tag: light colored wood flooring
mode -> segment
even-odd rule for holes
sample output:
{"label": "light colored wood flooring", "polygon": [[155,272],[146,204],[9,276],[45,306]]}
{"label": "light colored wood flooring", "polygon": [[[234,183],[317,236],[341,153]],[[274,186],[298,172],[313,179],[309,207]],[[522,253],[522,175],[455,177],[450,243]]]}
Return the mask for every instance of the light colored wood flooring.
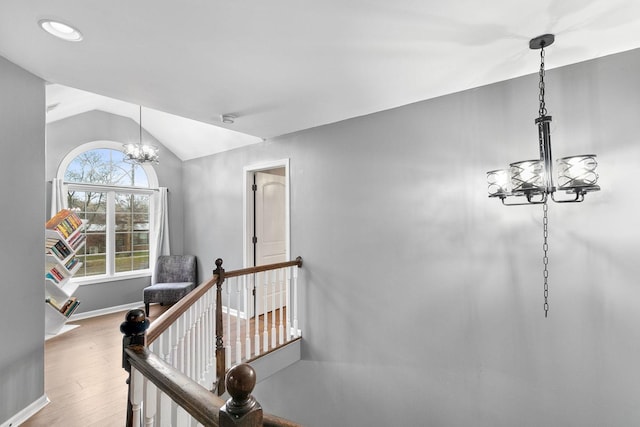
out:
{"label": "light colored wood flooring", "polygon": [[[122,367],[122,335],[119,330],[120,324],[124,321],[127,310],[117,313],[71,322],[82,326],[45,342],[45,393],[51,402],[21,426],[28,427],[51,426],[80,427],[120,427],[126,424],[127,374]],[[169,307],[152,304],[150,308],[149,320],[153,322]],[[235,358],[235,338],[236,326],[235,317],[232,315],[230,328],[225,333],[231,332],[232,364]],[[259,316],[259,331],[263,330],[265,320],[264,316]],[[253,336],[255,324],[251,320],[250,327],[253,354]],[[273,318],[270,312],[267,317],[267,328],[271,328]],[[246,323],[242,320],[240,337],[244,337]],[[280,317],[279,310],[276,310],[276,325]],[[229,326],[225,320],[224,325],[225,330]],[[285,308],[282,316],[286,316]]]}
{"label": "light colored wood flooring", "polygon": [[[122,367],[122,335],[118,328],[125,318],[126,311],[73,322],[82,326],[66,333],[48,340],[45,344],[45,392],[51,403],[21,425],[26,427],[45,426],[88,427],[123,427],[126,419],[127,374]],[[149,317],[152,322],[167,308],[152,304]]]}

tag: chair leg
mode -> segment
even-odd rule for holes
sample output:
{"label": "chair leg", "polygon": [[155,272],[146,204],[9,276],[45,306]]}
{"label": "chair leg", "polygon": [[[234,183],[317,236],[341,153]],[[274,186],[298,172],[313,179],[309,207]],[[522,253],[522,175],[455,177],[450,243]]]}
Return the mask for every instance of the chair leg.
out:
{"label": "chair leg", "polygon": [[150,305],[149,303],[145,303],[145,309],[146,317],[149,317],[149,305]]}

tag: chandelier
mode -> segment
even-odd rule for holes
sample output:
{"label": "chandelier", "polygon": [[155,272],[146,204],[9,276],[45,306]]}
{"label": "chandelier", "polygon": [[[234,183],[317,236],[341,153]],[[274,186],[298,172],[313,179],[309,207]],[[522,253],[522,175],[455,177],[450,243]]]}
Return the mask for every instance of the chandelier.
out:
{"label": "chandelier", "polygon": [[[545,318],[549,309],[548,300],[548,200],[558,203],[574,203],[583,201],[586,193],[601,190],[597,183],[598,177],[596,155],[592,154],[564,157],[557,160],[555,165],[557,169],[554,174],[554,166],[551,150],[550,125],[552,117],[548,115],[545,103],[545,48],[551,45],[555,38],[553,34],[546,34],[530,40],[529,45],[530,49],[540,49],[539,90],[539,116],[534,120],[538,128],[539,159],[513,162],[508,169],[494,170],[487,172],[488,192],[490,198],[499,198],[504,206],[543,204],[543,226],[544,302]],[[561,192],[566,193],[561,197],[555,194]]]}
{"label": "chandelier", "polygon": [[139,143],[129,143],[123,145],[124,161],[128,163],[132,163],[139,164],[148,163],[159,164],[159,150],[157,146],[142,143],[142,116],[141,111],[143,107],[139,106]]}

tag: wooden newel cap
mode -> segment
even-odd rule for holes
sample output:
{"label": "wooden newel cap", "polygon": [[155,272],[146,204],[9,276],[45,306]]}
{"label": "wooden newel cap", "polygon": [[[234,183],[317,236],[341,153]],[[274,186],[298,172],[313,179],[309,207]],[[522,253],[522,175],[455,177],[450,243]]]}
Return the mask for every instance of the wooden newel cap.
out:
{"label": "wooden newel cap", "polygon": [[132,335],[136,335],[144,333],[148,329],[149,325],[149,320],[146,318],[144,310],[140,309],[129,310],[125,317],[125,321],[120,325],[120,331],[124,334],[129,336]]}
{"label": "wooden newel cap", "polygon": [[224,261],[220,258],[218,258],[215,260],[215,264],[217,268],[220,268],[222,266],[223,262]]}
{"label": "wooden newel cap", "polygon": [[227,390],[231,397],[221,408],[219,412],[220,420],[220,427],[257,427],[263,425],[263,418],[262,409],[260,405],[251,394],[256,382],[256,374],[253,368],[247,364],[241,364],[233,367],[228,371],[225,381]]}
{"label": "wooden newel cap", "polygon": [[254,369],[248,364],[240,364],[233,367],[228,371],[225,382],[227,390],[232,399],[237,402],[242,402],[248,399],[256,384],[256,374]]}

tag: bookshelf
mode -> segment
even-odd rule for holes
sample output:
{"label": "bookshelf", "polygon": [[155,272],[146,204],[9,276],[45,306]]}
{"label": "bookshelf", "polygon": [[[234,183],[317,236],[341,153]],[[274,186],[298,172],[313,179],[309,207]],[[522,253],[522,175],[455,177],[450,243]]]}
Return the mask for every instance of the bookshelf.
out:
{"label": "bookshelf", "polygon": [[77,325],[67,325],[67,320],[79,306],[80,302],[74,295],[78,285],[71,282],[71,278],[82,266],[75,254],[84,246],[86,237],[83,231],[83,223],[75,213],[67,209],[63,209],[45,223],[45,269],[44,273],[45,291],[45,339],[48,339],[77,327]]}

